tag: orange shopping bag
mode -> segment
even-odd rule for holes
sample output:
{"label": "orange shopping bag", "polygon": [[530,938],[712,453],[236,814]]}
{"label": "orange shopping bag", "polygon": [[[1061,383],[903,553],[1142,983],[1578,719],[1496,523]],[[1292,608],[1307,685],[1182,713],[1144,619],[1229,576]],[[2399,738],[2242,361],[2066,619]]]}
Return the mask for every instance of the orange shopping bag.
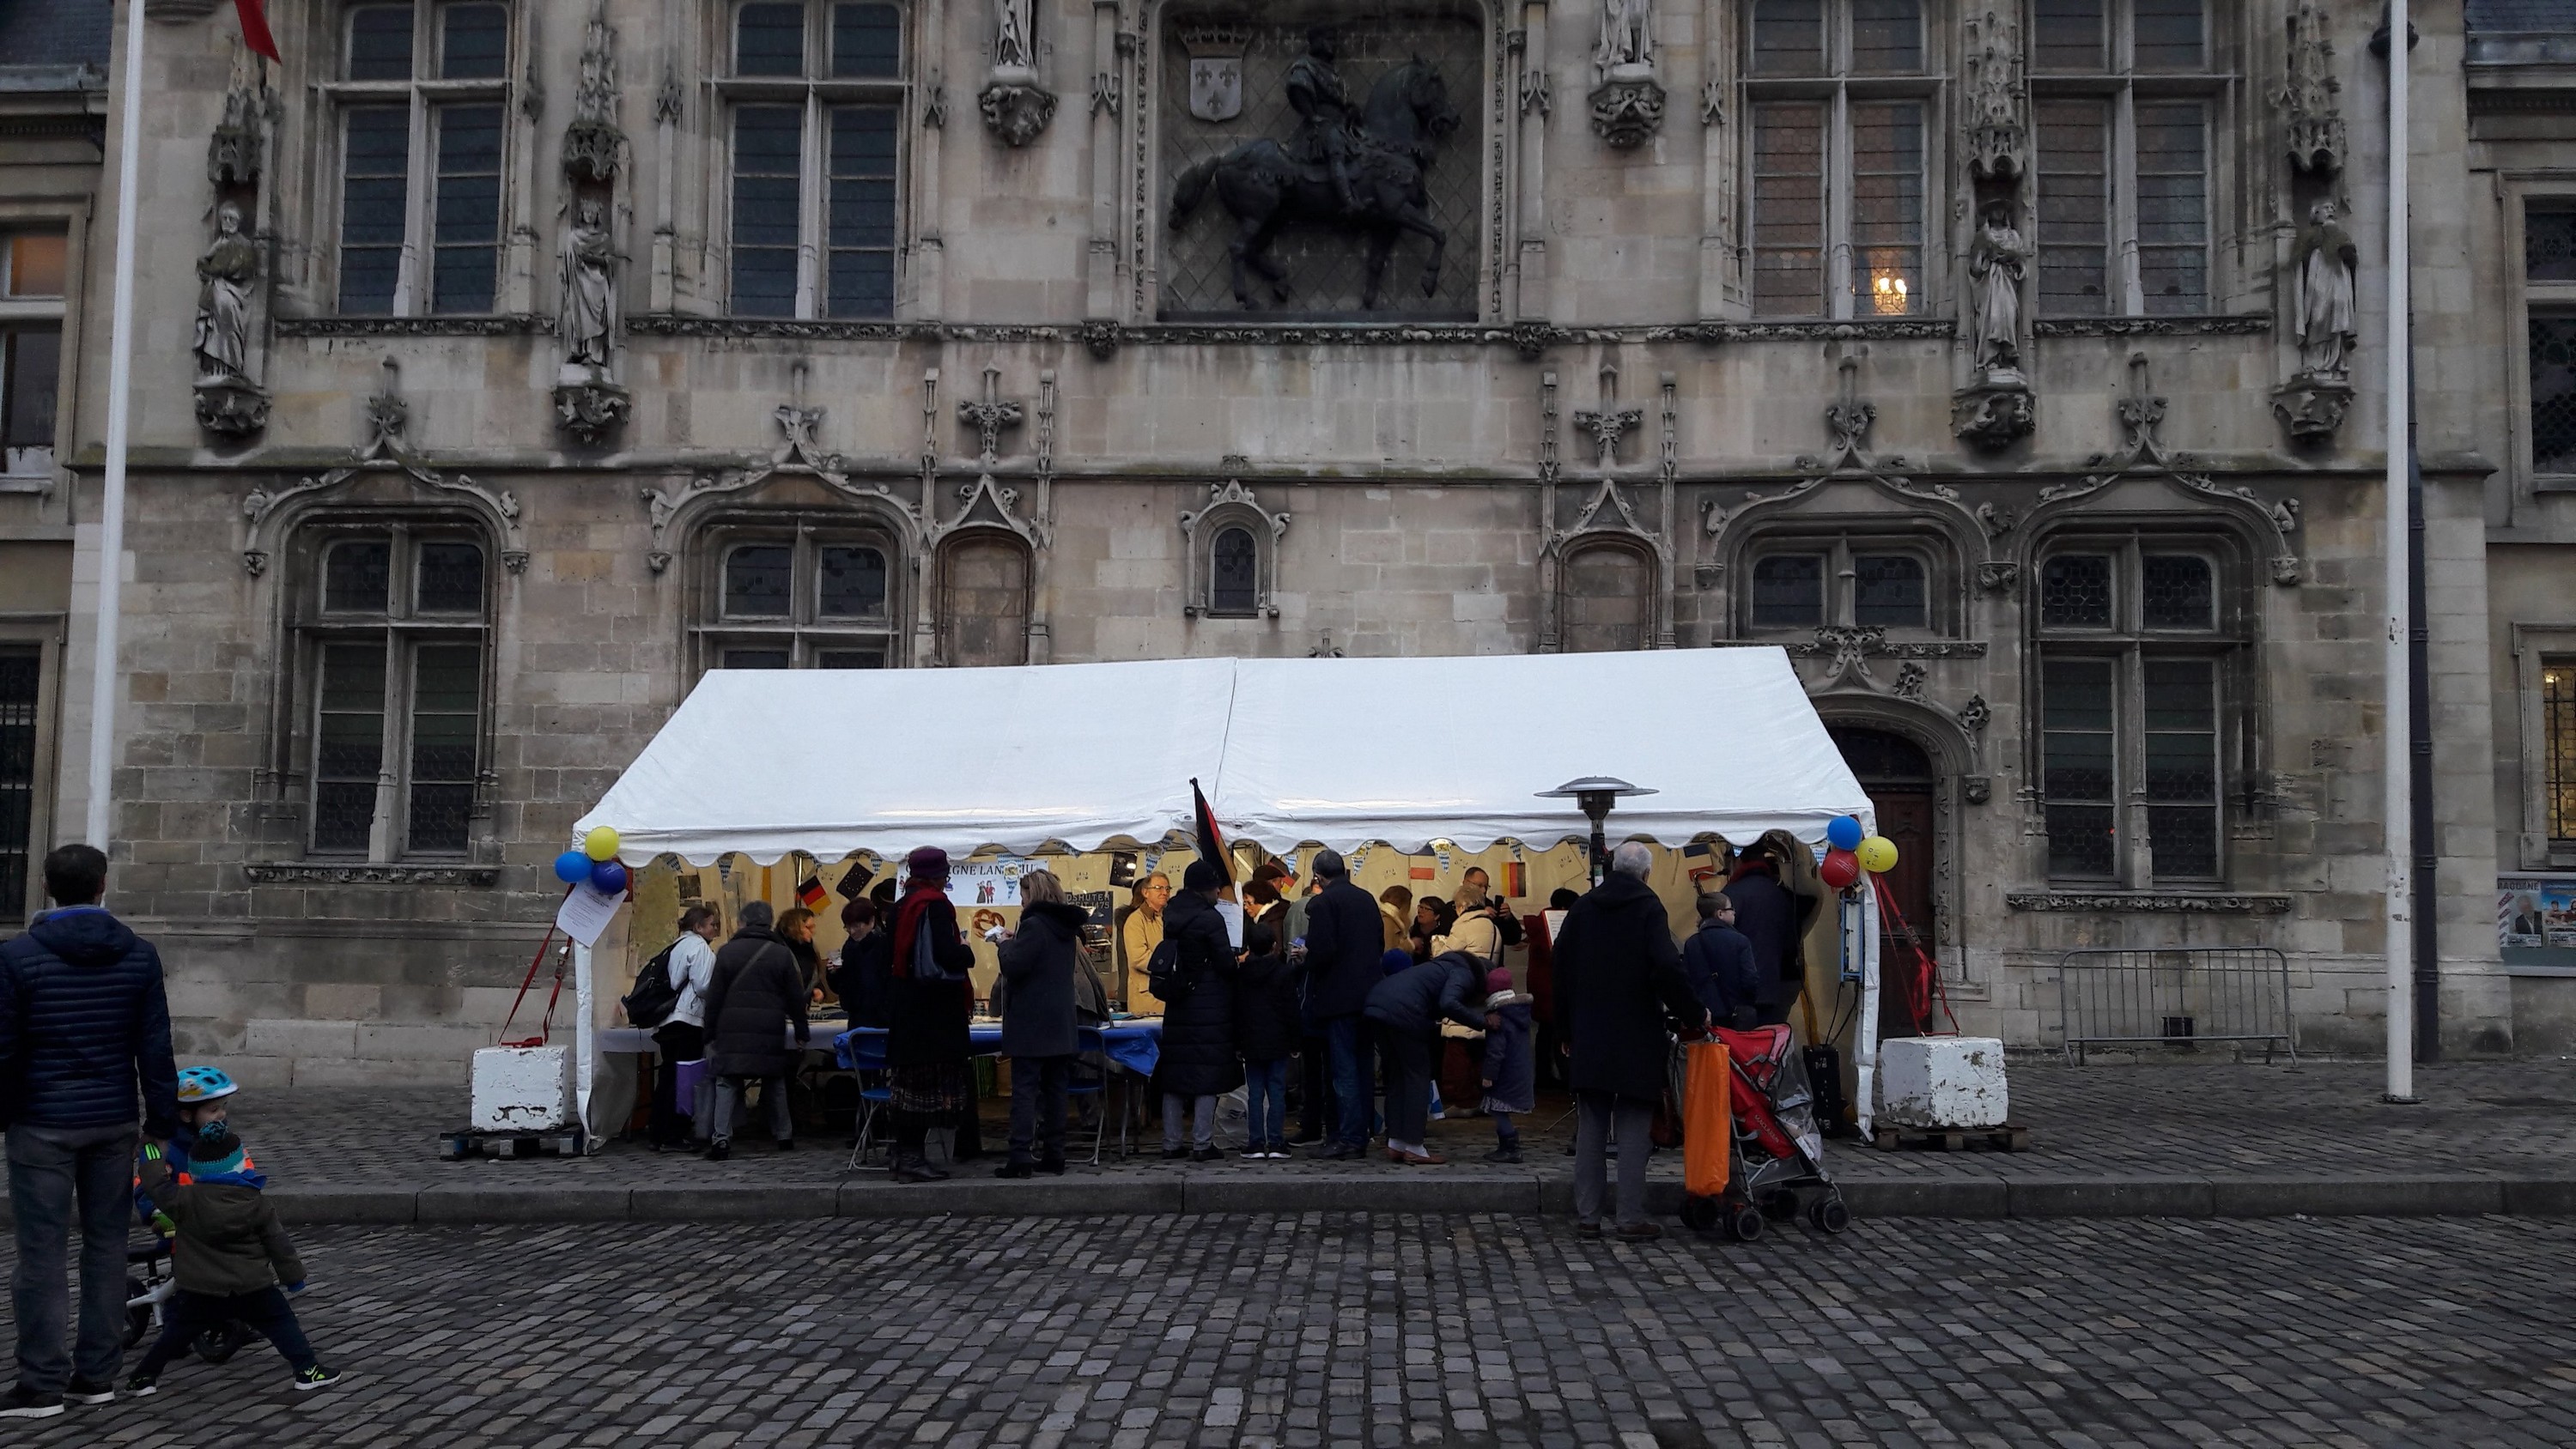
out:
{"label": "orange shopping bag", "polygon": [[1681,1107],[1684,1127],[1684,1191],[1692,1197],[1712,1199],[1722,1196],[1729,1182],[1733,1126],[1730,1114],[1730,1064],[1725,1045],[1714,1039],[1684,1044],[1685,1082]]}

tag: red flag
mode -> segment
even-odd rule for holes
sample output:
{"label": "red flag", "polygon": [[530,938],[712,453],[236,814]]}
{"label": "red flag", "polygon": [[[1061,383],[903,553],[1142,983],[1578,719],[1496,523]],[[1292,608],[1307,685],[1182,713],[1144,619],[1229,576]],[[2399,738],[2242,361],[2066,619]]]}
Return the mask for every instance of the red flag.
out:
{"label": "red flag", "polygon": [[801,905],[808,909],[819,908],[828,897],[819,876],[809,876],[797,886],[797,897]]}
{"label": "red flag", "polygon": [[265,17],[262,0],[234,0],[242,31],[245,45],[252,51],[272,61],[283,62]]}
{"label": "red flag", "polygon": [[1226,884],[1231,885],[1234,881],[1230,860],[1225,852],[1223,840],[1209,805],[1200,789],[1198,780],[1194,777],[1191,781],[1193,791],[1198,851],[1201,857],[1215,865]]}

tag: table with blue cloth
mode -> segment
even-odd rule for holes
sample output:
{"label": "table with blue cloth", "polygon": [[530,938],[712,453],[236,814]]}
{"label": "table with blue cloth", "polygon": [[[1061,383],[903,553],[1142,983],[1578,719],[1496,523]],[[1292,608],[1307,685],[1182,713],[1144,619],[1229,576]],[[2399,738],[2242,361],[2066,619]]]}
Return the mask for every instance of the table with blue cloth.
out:
{"label": "table with blue cloth", "polygon": [[[1158,1061],[1163,1022],[1158,1018],[1124,1018],[1096,1028],[1106,1055],[1113,1064],[1140,1077],[1150,1077]],[[832,1038],[835,1061],[843,1069],[857,1069],[860,1043],[871,1038],[880,1044],[870,1070],[883,1066],[882,1041],[888,1034],[885,1028],[862,1027],[848,1030]],[[970,1041],[973,1055],[999,1055],[1003,1026],[997,1021],[978,1020],[970,1024]]]}

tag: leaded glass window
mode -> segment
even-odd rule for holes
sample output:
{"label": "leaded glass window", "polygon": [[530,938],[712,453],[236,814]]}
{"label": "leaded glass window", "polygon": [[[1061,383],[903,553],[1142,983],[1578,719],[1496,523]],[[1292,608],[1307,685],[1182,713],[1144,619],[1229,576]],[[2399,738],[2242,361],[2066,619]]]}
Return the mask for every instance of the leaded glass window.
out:
{"label": "leaded glass window", "polygon": [[2554,846],[2576,846],[2576,658],[2544,659],[2542,671],[2542,724],[2546,831]]}
{"label": "leaded glass window", "polygon": [[718,84],[731,100],[729,309],[739,316],[886,318],[894,311],[904,84],[902,11],[887,4],[753,2],[734,6],[731,68]]}
{"label": "leaded glass window", "polygon": [[496,307],[509,137],[511,6],[486,0],[427,0],[418,4],[366,3],[346,10],[338,78],[325,84],[337,104],[340,167],[336,296],[340,312],[352,314],[488,314]]}
{"label": "leaded glass window", "polygon": [[1754,311],[1761,316],[1832,317],[1915,315],[1927,310],[1923,292],[1929,133],[1935,84],[1927,73],[1927,36],[1921,0],[1749,0],[1743,12],[1751,58],[1745,82],[1750,122],[1748,250]]}
{"label": "leaded glass window", "polygon": [[2034,0],[2030,56],[2035,158],[2033,242],[2038,256],[2039,316],[2048,317],[2197,314],[2209,310],[2213,109],[2226,89],[2211,56],[2204,0]]}
{"label": "leaded glass window", "polygon": [[68,284],[67,233],[50,229],[0,232],[0,474],[40,477],[51,472],[60,386],[65,292]]}
{"label": "leaded glass window", "polygon": [[1211,552],[1210,611],[1218,615],[1249,615],[1255,612],[1259,595],[1257,574],[1258,552],[1254,536],[1247,528],[1226,528],[1217,534]]}
{"label": "leaded glass window", "polygon": [[2576,198],[2533,197],[2525,202],[2523,241],[2530,467],[2537,474],[2576,474],[2576,284]]}
{"label": "leaded glass window", "polygon": [[894,660],[896,635],[891,544],[878,536],[856,535],[842,519],[832,531],[819,526],[715,525],[709,536],[706,606],[693,626],[703,667],[735,669],[880,668]]}
{"label": "leaded glass window", "polygon": [[1907,554],[1859,554],[1854,556],[1854,623],[1861,625],[1888,627],[1922,627],[1926,623],[1928,596],[1924,564],[1919,557]]}
{"label": "leaded glass window", "polygon": [[486,656],[490,613],[484,547],[481,541],[409,524],[355,530],[321,523],[307,555],[315,570],[298,606],[310,687],[309,711],[299,732],[309,740],[310,846],[316,853],[384,860],[408,856],[453,857],[469,851],[487,720]]}
{"label": "leaded glass window", "polygon": [[1792,627],[1820,625],[1824,622],[1824,556],[1817,554],[1775,554],[1758,559],[1753,570],[1751,621],[1756,627]]}
{"label": "leaded glass window", "polygon": [[2178,549],[2135,537],[2052,553],[2040,563],[2038,762],[2052,876],[2112,881],[2142,888],[2158,882],[2214,881],[2224,876],[2225,792],[2231,766],[2230,680],[2245,646],[2223,588],[2228,566],[2216,550]]}

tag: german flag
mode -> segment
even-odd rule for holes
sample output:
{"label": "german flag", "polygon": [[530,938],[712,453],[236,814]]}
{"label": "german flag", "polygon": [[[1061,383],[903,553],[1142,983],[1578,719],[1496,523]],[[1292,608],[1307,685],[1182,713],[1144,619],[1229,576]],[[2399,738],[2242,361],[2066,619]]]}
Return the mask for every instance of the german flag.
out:
{"label": "german flag", "polygon": [[818,875],[806,877],[797,887],[796,893],[799,904],[810,910],[819,908],[828,898],[827,892]]}
{"label": "german flag", "polygon": [[1214,864],[1227,885],[1235,883],[1230,860],[1226,853],[1222,836],[1209,805],[1200,789],[1199,781],[1193,776],[1191,783],[1193,793],[1197,846],[1200,857]]}

